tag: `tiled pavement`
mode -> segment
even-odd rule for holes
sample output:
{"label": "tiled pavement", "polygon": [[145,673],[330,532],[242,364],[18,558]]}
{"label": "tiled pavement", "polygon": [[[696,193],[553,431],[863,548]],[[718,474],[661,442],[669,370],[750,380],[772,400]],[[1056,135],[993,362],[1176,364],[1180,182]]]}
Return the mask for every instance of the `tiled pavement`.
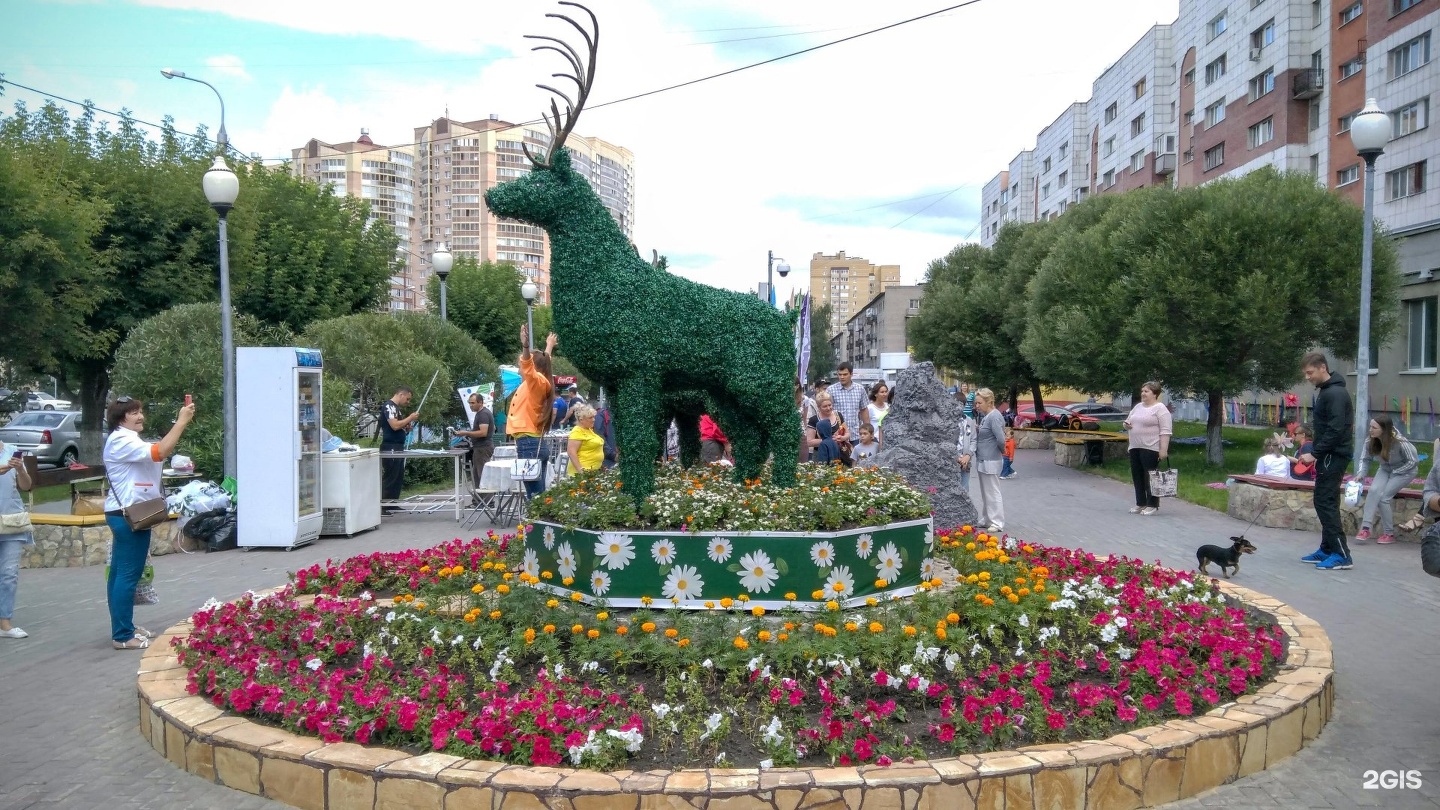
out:
{"label": "tiled pavement", "polygon": [[[1421,573],[1415,545],[1357,546],[1357,569],[1323,574],[1295,561],[1316,546],[1316,537],[1258,528],[1247,533],[1261,550],[1247,559],[1236,581],[1282,599],[1321,622],[1333,638],[1337,677],[1336,715],[1318,741],[1273,769],[1176,804],[1171,808],[1440,808],[1440,582]],[[135,673],[138,657],[109,648],[101,568],[22,571],[16,620],[33,635],[25,641],[0,640],[0,810],[55,808],[279,808],[283,805],[205,782],[177,770],[149,747],[136,731]],[[1012,534],[1084,548],[1099,553],[1120,553],[1181,567],[1193,566],[1196,545],[1222,540],[1243,526],[1220,514],[1182,503],[1167,503],[1157,517],[1127,515],[1129,486],[1053,466],[1048,451],[1020,451],[1018,478],[1003,483]],[[332,557],[432,544],[456,536],[456,524],[439,518],[399,517],[378,530],[350,539],[330,539],[294,552],[262,551],[161,557],[156,564],[162,605],[137,608],[139,621],[157,630],[184,618],[209,597],[231,598],[248,589],[283,583],[286,571]],[[1425,784],[1418,790],[1364,790],[1365,771],[1419,769]]]}

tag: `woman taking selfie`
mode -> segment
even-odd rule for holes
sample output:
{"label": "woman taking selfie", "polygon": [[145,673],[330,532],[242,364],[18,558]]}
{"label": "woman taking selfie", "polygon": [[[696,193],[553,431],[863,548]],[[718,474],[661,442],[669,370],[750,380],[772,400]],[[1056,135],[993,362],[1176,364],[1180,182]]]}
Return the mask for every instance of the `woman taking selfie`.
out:
{"label": "woman taking selfie", "polygon": [[135,591],[143,572],[150,548],[151,530],[133,530],[124,511],[164,496],[161,478],[164,459],[171,456],[195,412],[194,404],[183,405],[173,427],[160,442],[148,443],[139,436],[146,426],[143,403],[129,397],[120,397],[108,406],[106,416],[110,431],[103,449],[103,461],[111,489],[105,501],[105,517],[113,538],[111,558],[107,579],[107,596],[111,621],[112,646],[118,650],[143,649],[156,634],[133,623]]}

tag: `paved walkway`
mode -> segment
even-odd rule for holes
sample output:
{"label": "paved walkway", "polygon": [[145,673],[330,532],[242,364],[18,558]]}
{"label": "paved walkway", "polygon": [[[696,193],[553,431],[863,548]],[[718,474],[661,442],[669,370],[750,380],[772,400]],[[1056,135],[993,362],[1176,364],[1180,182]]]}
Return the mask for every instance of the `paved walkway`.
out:
{"label": "paved walkway", "polygon": [[[1176,810],[1212,807],[1261,808],[1440,808],[1440,582],[1420,572],[1416,545],[1357,546],[1357,569],[1323,574],[1295,561],[1318,544],[1312,535],[1256,528],[1247,533],[1261,551],[1247,559],[1236,581],[1283,599],[1321,622],[1331,634],[1338,673],[1336,712],[1317,742],[1273,769],[1170,806]],[[0,810],[162,808],[284,808],[280,804],[205,782],[175,769],[138,737],[134,681],[138,657],[109,648],[101,568],[22,571],[16,619],[33,635],[25,641],[0,640]],[[1167,503],[1157,517],[1127,515],[1130,485],[1055,467],[1047,451],[1019,451],[1019,477],[1002,483],[1011,531],[1018,536],[1190,567],[1197,544],[1222,541],[1243,526],[1220,514],[1185,503]],[[350,539],[329,539],[293,552],[266,551],[166,556],[156,562],[162,605],[137,608],[138,620],[156,630],[183,619],[209,597],[232,598],[249,589],[284,583],[287,571],[332,557],[428,545],[457,536],[456,524],[437,517],[393,517],[379,530]],[[1418,790],[1363,790],[1366,770],[1420,770],[1425,784]]]}

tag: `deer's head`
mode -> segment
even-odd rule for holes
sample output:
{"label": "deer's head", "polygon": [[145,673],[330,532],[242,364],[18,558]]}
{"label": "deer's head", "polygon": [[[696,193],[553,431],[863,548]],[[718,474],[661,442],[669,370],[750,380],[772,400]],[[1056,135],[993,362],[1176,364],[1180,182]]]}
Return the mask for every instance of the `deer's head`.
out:
{"label": "deer's head", "polygon": [[544,156],[532,153],[528,144],[522,142],[522,148],[532,165],[532,171],[525,177],[496,186],[486,193],[487,204],[495,214],[537,224],[548,228],[576,211],[583,201],[595,195],[586,180],[572,170],[569,154],[563,147],[585,105],[593,82],[599,34],[597,18],[589,9],[579,3],[561,0],[560,4],[581,9],[590,17],[591,31],[566,15],[552,13],[545,16],[561,19],[576,29],[585,41],[587,58],[583,58],[575,48],[557,37],[527,34],[527,38],[547,41],[531,50],[550,50],[560,54],[569,62],[571,72],[551,74],[557,78],[568,79],[576,84],[577,92],[574,100],[563,91],[542,83],[536,85],[566,101],[566,110],[562,114],[555,99],[551,98],[550,111],[542,115],[551,134],[550,147]]}

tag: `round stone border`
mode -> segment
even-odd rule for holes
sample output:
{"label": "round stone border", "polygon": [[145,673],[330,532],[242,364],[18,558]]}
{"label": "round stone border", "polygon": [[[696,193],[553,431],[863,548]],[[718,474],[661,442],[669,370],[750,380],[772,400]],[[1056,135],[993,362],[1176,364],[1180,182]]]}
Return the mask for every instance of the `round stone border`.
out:
{"label": "round stone border", "polygon": [[170,639],[190,633],[190,622],[179,623],[155,640],[142,657],[138,676],[139,728],[150,744],[173,764],[201,778],[308,810],[610,810],[838,810],[862,807],[866,810],[1016,810],[1053,807],[1125,810],[1173,802],[1270,767],[1314,740],[1331,717],[1335,689],[1330,640],[1318,623],[1275,598],[1222,581],[1222,591],[1274,617],[1289,637],[1288,657],[1274,681],[1207,714],[1097,740],[1038,746],[884,767],[707,769],[601,772],[478,761],[437,753],[415,756],[394,749],[325,742],[245,720],[186,692],[186,673],[170,646]]}

